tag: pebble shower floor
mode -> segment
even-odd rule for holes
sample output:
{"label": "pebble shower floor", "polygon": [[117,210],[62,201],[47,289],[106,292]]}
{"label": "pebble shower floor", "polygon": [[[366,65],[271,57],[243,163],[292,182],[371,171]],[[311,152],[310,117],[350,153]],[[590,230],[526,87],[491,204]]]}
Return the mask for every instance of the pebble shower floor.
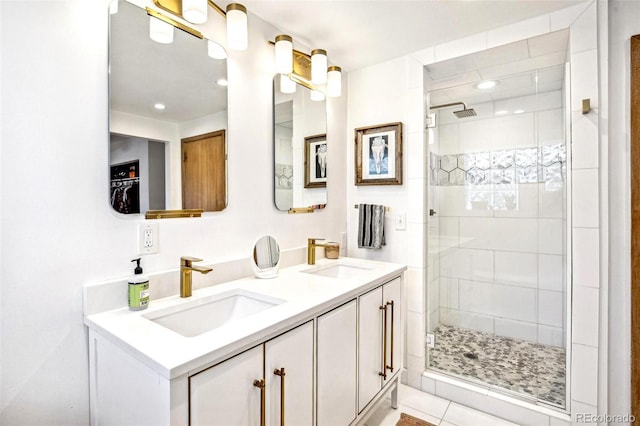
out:
{"label": "pebble shower floor", "polygon": [[565,407],[566,378],[565,365],[565,349],[486,333],[449,326],[440,324],[433,332],[435,339],[435,348],[429,349],[429,367],[438,370],[466,378],[479,380],[486,384],[501,387],[539,400],[561,408]]}

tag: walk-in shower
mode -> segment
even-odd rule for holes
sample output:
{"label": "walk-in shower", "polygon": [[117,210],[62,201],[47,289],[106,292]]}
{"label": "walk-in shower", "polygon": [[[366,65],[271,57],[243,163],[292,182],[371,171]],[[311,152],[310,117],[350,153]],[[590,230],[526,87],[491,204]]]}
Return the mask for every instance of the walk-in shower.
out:
{"label": "walk-in shower", "polygon": [[[427,206],[429,213],[428,246],[426,370],[550,407],[565,408],[567,397],[567,349],[570,288],[568,280],[567,229],[568,171],[566,95],[566,54],[568,34],[564,31],[425,66],[425,77],[428,93],[428,125],[429,169]],[[479,85],[489,79],[492,84]]]}

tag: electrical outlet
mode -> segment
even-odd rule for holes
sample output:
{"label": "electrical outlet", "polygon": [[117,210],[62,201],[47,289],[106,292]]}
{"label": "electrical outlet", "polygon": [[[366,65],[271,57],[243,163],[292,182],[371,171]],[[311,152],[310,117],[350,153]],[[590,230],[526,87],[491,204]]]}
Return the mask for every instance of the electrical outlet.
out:
{"label": "electrical outlet", "polygon": [[158,223],[147,223],[139,225],[138,231],[139,247],[139,254],[147,254],[158,253]]}
{"label": "electrical outlet", "polygon": [[427,333],[426,339],[426,343],[427,347],[431,348],[435,348],[435,338],[434,334],[430,333]]}

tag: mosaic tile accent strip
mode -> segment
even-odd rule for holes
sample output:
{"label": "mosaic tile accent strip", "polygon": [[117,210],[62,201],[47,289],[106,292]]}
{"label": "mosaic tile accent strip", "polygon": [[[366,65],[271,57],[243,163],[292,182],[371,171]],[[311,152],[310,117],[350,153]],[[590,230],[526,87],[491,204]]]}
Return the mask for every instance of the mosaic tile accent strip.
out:
{"label": "mosaic tile accent strip", "polygon": [[429,160],[432,185],[444,186],[469,185],[504,185],[530,183],[562,183],[566,177],[566,144],[555,144],[546,146],[450,155],[438,155],[431,152]]}
{"label": "mosaic tile accent strip", "polygon": [[479,380],[486,384],[496,386],[528,396],[561,408],[565,407],[566,378],[565,367],[565,349],[530,342],[523,340],[498,336],[492,334],[440,324],[433,332],[435,336],[435,348],[429,349],[429,367],[438,370],[467,378]]}
{"label": "mosaic tile accent strip", "polygon": [[293,166],[288,164],[281,164],[279,163],[275,165],[275,173],[276,189],[293,189]]}

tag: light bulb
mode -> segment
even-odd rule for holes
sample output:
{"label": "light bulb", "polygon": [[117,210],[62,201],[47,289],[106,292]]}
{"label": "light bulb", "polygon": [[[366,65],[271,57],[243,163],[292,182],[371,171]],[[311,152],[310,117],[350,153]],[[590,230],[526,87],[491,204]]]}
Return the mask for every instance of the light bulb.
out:
{"label": "light bulb", "polygon": [[246,9],[243,5],[236,3],[231,3],[226,8],[227,32],[227,42],[230,49],[238,51],[245,50],[248,46],[248,41],[247,18]]}
{"label": "light bulb", "polygon": [[293,45],[292,38],[287,35],[278,35],[275,39],[275,56],[276,72],[282,74],[290,74],[293,70]]}
{"label": "light bulb", "polygon": [[341,68],[337,66],[331,66],[328,68],[327,79],[327,96],[332,97],[337,97],[341,96]]}
{"label": "light bulb", "polygon": [[208,5],[207,0],[182,0],[182,15],[184,19],[192,23],[197,24],[204,24],[207,20],[207,15]]}
{"label": "light bulb", "polygon": [[311,53],[311,77],[312,83],[317,84],[325,84],[327,81],[327,52],[323,49],[314,49]]}
{"label": "light bulb", "polygon": [[173,42],[173,26],[170,24],[159,19],[154,17],[150,17],[149,35],[151,39],[159,43],[165,44],[169,44]]}

